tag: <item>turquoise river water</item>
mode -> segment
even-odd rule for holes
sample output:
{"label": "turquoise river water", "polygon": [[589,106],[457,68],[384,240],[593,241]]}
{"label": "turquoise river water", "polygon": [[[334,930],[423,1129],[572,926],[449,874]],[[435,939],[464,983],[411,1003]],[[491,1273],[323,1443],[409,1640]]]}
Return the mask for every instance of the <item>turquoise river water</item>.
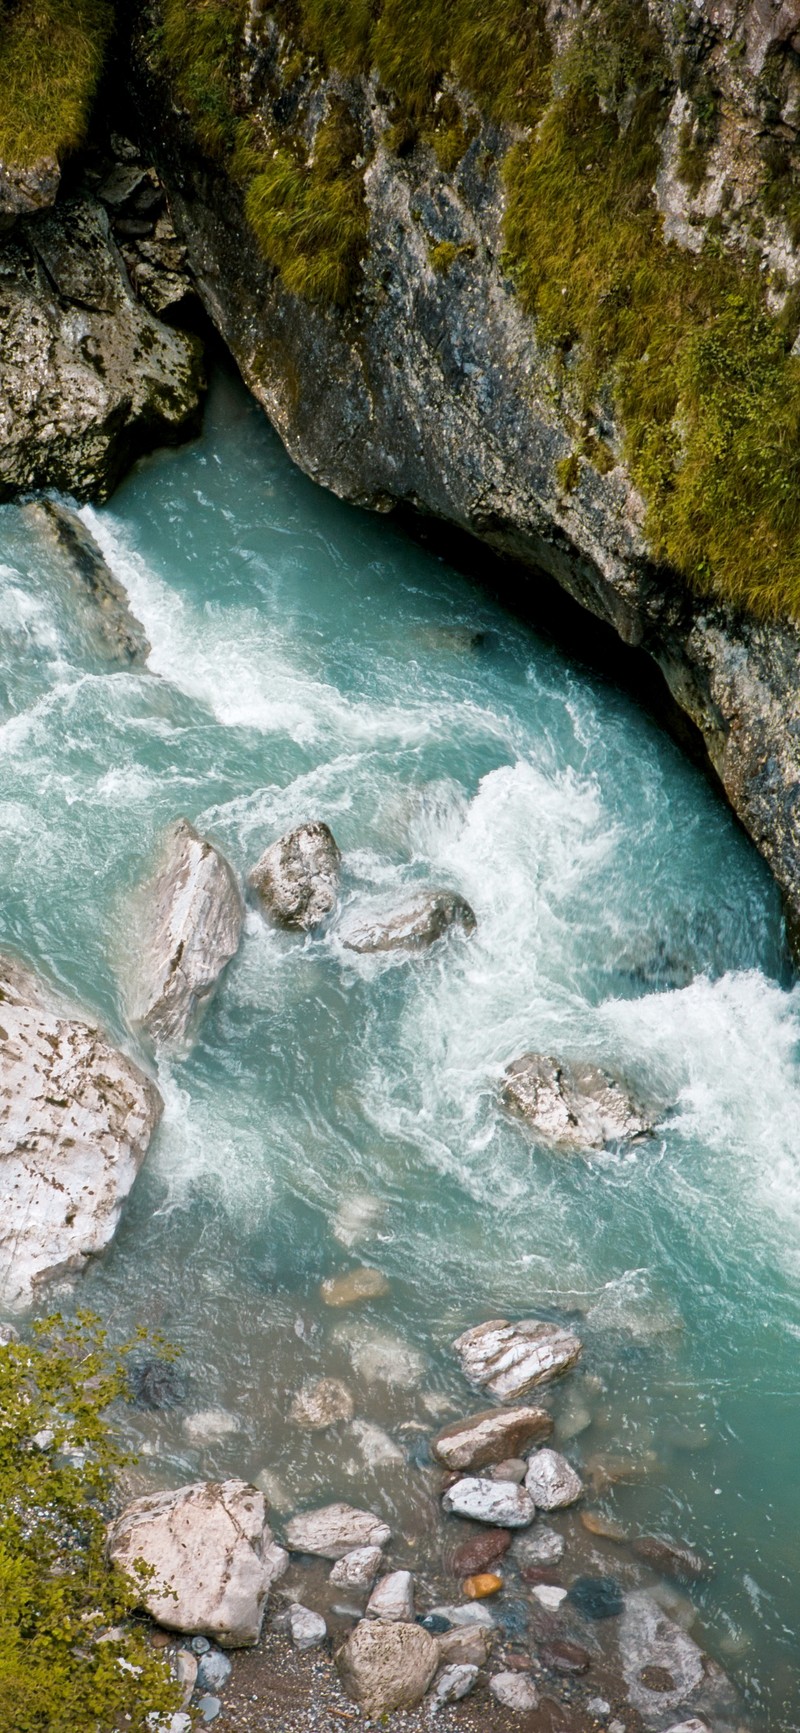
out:
{"label": "turquoise river water", "polygon": [[[243,875],[273,838],[306,817],[325,818],[345,854],[345,903],[422,882],[456,886],[476,909],[478,931],[411,960],[355,958],[329,933],[308,940],[273,930],[250,908],[243,942],[188,1058],[159,1066],[167,1111],[112,1248],[78,1283],[73,1297],[101,1312],[121,1337],[140,1324],[157,1327],[183,1350],[189,1403],[160,1413],[130,1410],[143,1482],[173,1484],[201,1473],[261,1475],[279,1509],[339,1494],[382,1507],[424,1553],[431,1489],[412,1442],[471,1404],[449,1347],[458,1330],[489,1317],[541,1314],[572,1322],[584,1339],[586,1372],[559,1393],[559,1436],[584,1471],[600,1455],[623,1456],[628,1472],[603,1498],[625,1527],[668,1533],[710,1553],[717,1573],[693,1592],[696,1634],[743,1688],[752,1728],[800,1728],[797,1639],[800,1568],[800,995],[786,964],[778,899],[766,870],[702,776],[624,693],[581,668],[392,526],[339,503],[301,477],[238,384],[218,381],[200,442],[142,463],[104,509],[82,511],[153,644],[146,669],[123,672],[98,658],[49,575],[49,549],[16,506],[0,509],[0,939],[57,978],[127,1044],[123,989],[134,943],[126,911],[169,820],[183,813],[218,842]],[[502,1068],[528,1048],[610,1063],[660,1108],[658,1137],[624,1156],[564,1160],[539,1147],[497,1105]],[[292,1393],[320,1372],[343,1378],[355,1395],[356,1422],[309,1435],[288,1418]],[[388,1276],[388,1296],[347,1312],[322,1305],[320,1281],[362,1262]]]}

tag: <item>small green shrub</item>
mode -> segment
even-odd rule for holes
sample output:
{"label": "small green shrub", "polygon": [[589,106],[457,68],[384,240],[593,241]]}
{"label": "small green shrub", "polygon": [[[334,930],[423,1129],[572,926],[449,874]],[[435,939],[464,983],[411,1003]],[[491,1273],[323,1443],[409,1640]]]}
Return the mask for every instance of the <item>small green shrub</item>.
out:
{"label": "small green shrub", "polygon": [[51,156],[60,161],[84,142],[91,107],[113,23],[113,0],[18,0],[14,5],[5,0],[0,6],[0,162],[25,168],[33,166],[42,157]]}
{"label": "small green shrub", "polygon": [[108,1733],[113,1726],[145,1733],[148,1715],[175,1711],[179,1695],[162,1658],[148,1647],[141,1627],[129,1620],[138,1598],[137,1587],[108,1566],[105,1554],[106,1521],[115,1475],[125,1459],[115,1444],[107,1416],[108,1407],[123,1394],[126,1352],[111,1350],[96,1319],[83,1314],[72,1324],[56,1316],[35,1327],[32,1341],[0,1348],[0,1733]]}

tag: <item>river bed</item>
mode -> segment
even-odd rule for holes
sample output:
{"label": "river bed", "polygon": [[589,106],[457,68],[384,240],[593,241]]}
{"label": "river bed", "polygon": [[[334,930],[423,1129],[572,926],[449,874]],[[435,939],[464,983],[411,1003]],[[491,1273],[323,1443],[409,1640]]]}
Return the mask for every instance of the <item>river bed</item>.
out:
{"label": "river bed", "polygon": [[[559,1441],[627,1532],[668,1533],[714,1558],[714,1577],[692,1590],[695,1634],[743,1689],[753,1730],[800,1728],[797,1640],[800,1509],[797,1443],[800,1318],[800,997],[787,964],[778,898],[768,872],[704,778],[626,694],[581,666],[391,524],[338,503],[301,476],[238,383],[220,375],[198,443],[142,462],[106,507],[82,512],[151,641],[145,668],[108,663],[50,577],[51,552],[18,506],[0,508],[0,862],[3,942],[46,970],[131,1049],[124,996],[135,958],[130,903],[170,820],[183,814],[220,845],[243,877],[272,839],[308,817],[325,819],[343,851],[345,908],[422,883],[453,886],[475,909],[478,930],[416,957],[357,958],[329,930],[309,939],[275,930],[250,906],[243,941],[188,1057],[158,1066],[167,1111],[112,1248],[65,1296],[99,1311],[117,1337],[156,1327],[181,1350],[182,1399],[172,1409],[126,1413],[141,1485],[174,1485],[200,1475],[262,1477],[279,1515],[339,1496],[386,1513],[415,1567],[435,1569],[439,1518],[425,1441],[443,1422],[476,1407],[450,1347],[460,1330],[491,1317],[545,1316],[570,1324],[585,1341],[582,1369],[552,1395]],[[498,1104],[503,1067],[528,1048],[610,1065],[658,1108],[658,1136],[622,1154],[566,1159],[539,1145]],[[290,1417],[296,1391],[321,1374],[344,1381],[355,1419],[312,1432]],[[354,1308],[327,1307],[320,1283],[361,1263],[383,1271],[389,1293]],[[618,1547],[606,1564],[625,1576],[627,1554]]]}

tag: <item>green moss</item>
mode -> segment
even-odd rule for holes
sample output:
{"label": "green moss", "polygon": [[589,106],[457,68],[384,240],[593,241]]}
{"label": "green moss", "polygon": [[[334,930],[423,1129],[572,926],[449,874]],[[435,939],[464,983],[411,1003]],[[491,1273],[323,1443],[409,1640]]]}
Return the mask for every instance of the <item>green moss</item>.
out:
{"label": "green moss", "polygon": [[698,141],[692,123],[686,120],[680,129],[678,154],[676,163],[678,177],[686,186],[692,196],[696,196],[702,188],[706,178],[709,156],[708,147]]}
{"label": "green moss", "polygon": [[156,14],[155,47],[169,67],[175,95],[188,112],[199,144],[212,157],[222,158],[235,144],[237,105],[236,92],[238,61],[247,7],[246,0],[162,0]]}
{"label": "green moss", "polygon": [[60,161],[82,144],[113,21],[113,0],[18,0],[15,5],[6,0],[0,6],[0,161],[25,168],[50,155]]}
{"label": "green moss", "polygon": [[96,1320],[83,1316],[70,1326],[57,1316],[35,1327],[33,1341],[0,1348],[0,1733],[107,1733],[113,1726],[146,1733],[150,1714],[169,1716],[180,1698],[163,1658],[148,1647],[142,1626],[130,1620],[142,1590],[109,1567],[105,1556],[106,1518],[115,1475],[123,1461],[108,1424],[107,1409],[124,1392],[124,1351],[111,1351]]}
{"label": "green moss", "polygon": [[361,173],[353,167],[358,135],[343,104],[335,104],[317,131],[312,164],[288,147],[276,149],[250,181],[245,196],[245,211],[265,258],[280,271],[286,289],[307,299],[343,305],[348,301],[369,227]]}
{"label": "green moss", "polygon": [[567,495],[573,492],[578,484],[580,476],[580,461],[578,453],[573,450],[565,457],[557,461],[555,467],[556,480],[560,492]]}
{"label": "green moss", "polygon": [[474,250],[471,244],[458,244],[447,241],[430,245],[428,249],[428,259],[433,270],[438,274],[444,275],[448,274],[452,266],[460,256],[473,256]]}

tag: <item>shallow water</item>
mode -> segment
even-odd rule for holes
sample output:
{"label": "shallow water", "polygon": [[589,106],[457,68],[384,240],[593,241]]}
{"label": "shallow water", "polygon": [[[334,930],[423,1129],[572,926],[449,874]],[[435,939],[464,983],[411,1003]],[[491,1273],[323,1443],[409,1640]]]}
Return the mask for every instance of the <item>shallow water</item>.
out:
{"label": "shallow water", "polygon": [[[167,1112],[112,1249],[75,1290],[123,1336],[140,1324],[157,1327],[183,1349],[187,1402],[167,1412],[130,1411],[129,1424],[151,1481],[173,1483],[199,1473],[271,1474],[274,1500],[288,1508],[339,1493],[386,1510],[413,1558],[427,1559],[435,1478],[413,1460],[437,1422],[474,1405],[449,1349],[456,1332],[489,1316],[542,1314],[574,1322],[585,1342],[584,1369],[557,1394],[561,1433],[577,1463],[622,1451],[636,1477],[613,1487],[604,1502],[628,1527],[680,1536],[715,1557],[715,1578],[693,1592],[699,1636],[745,1690],[753,1728],[800,1728],[797,1644],[800,1502],[797,1450],[800,1318],[800,996],[787,974],[777,896],[765,868],[701,776],[623,693],[581,669],[391,525],[338,503],[303,479],[236,383],[219,380],[199,444],[143,462],[104,510],[83,512],[152,641],[146,669],[122,671],[101,660],[53,577],[52,549],[16,506],[0,509],[0,939],[48,970],[125,1041],[124,986],[135,942],[126,911],[169,819],[183,813],[216,839],[243,874],[281,831],[310,816],[327,820],[345,854],[345,906],[419,882],[454,885],[476,909],[478,932],[411,960],[355,958],[330,933],[306,940],[270,929],[255,911],[190,1057],[159,1067]],[[609,1063],[659,1108],[659,1136],[625,1155],[566,1161],[537,1146],[497,1106],[504,1065],[530,1047]],[[293,1393],[320,1372],[343,1378],[354,1395],[356,1423],[309,1435],[287,1417]],[[387,1297],[339,1312],[320,1302],[319,1282],[362,1261],[381,1268],[391,1283]]]}

